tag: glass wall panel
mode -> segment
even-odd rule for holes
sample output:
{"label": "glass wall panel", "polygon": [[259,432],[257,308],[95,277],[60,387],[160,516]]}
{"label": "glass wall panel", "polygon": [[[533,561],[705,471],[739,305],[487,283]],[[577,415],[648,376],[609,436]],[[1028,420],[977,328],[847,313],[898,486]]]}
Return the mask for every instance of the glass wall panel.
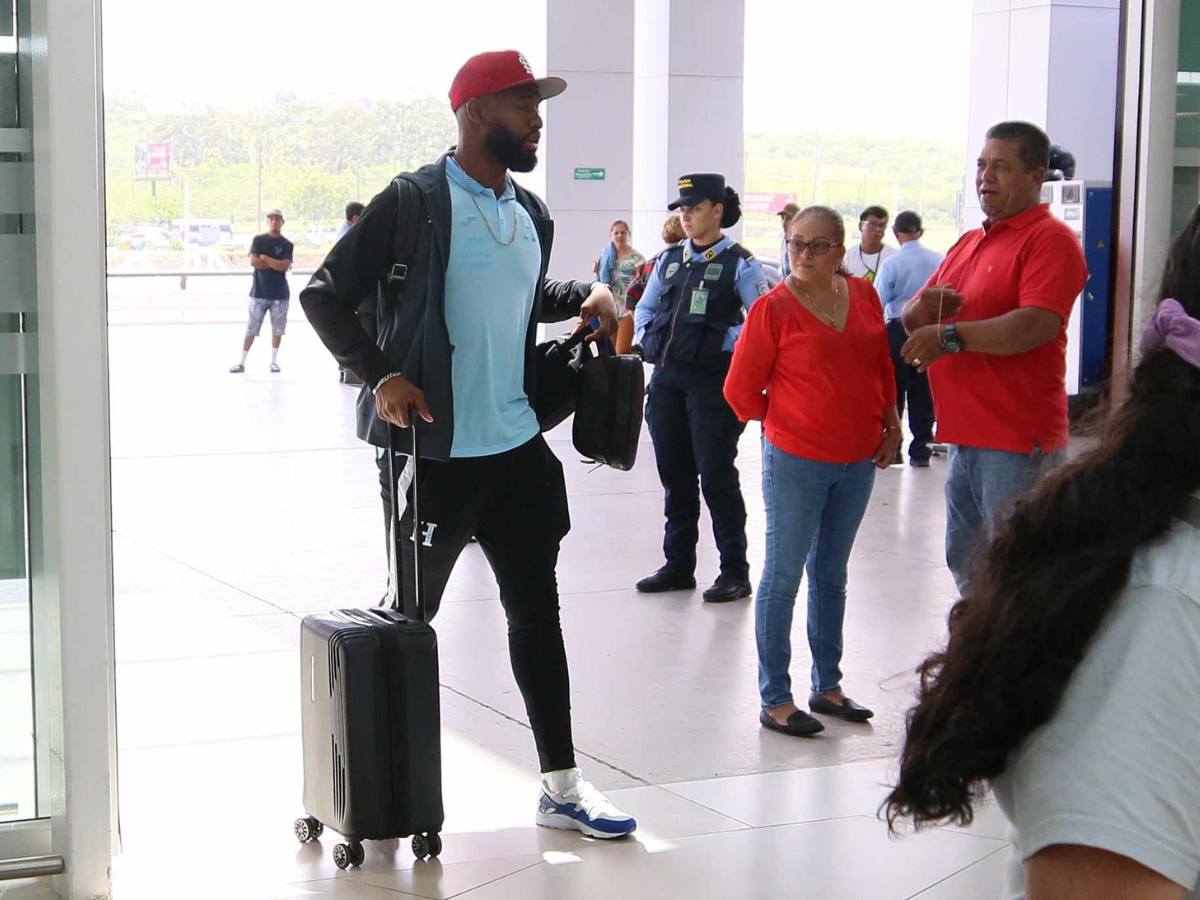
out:
{"label": "glass wall panel", "polygon": [[20,62],[17,52],[17,17],[13,0],[0,0],[0,823],[37,817],[35,743],[29,566],[29,496],[31,460],[27,452],[37,358],[36,331],[36,293],[33,236],[33,179],[28,122],[22,120],[20,98]]}
{"label": "glass wall panel", "polygon": [[1175,160],[1171,215],[1171,235],[1179,234],[1200,202],[1200,0],[1183,0],[1181,7],[1175,131]]}

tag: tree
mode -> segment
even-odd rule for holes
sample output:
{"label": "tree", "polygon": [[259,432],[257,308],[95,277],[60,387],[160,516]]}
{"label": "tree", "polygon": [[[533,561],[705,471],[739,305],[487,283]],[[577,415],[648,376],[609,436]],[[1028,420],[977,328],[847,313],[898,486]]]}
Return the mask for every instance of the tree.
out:
{"label": "tree", "polygon": [[318,221],[338,218],[344,207],[347,190],[342,179],[320,171],[309,171],[291,187],[287,195],[289,215],[309,221]]}

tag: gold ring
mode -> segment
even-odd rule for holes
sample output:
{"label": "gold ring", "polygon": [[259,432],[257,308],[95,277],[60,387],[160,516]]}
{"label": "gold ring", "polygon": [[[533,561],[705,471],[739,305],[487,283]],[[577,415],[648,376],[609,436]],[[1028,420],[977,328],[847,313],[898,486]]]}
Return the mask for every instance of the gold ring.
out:
{"label": "gold ring", "polygon": [[914,358],[912,361],[912,365],[917,366],[921,365],[921,360],[918,358]]}

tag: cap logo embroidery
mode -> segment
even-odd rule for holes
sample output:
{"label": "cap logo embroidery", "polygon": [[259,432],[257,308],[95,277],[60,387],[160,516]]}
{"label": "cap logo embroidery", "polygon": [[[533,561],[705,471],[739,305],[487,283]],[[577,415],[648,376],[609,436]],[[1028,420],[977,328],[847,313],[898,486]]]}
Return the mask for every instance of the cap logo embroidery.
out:
{"label": "cap logo embroidery", "polygon": [[535,74],[534,73],[530,65],[526,59],[523,54],[518,54],[518,59],[520,63],[531,77]]}
{"label": "cap logo embroidery", "polygon": [[693,188],[693,184],[692,179],[688,178],[680,178],[678,182],[678,187],[682,190],[689,189]]}

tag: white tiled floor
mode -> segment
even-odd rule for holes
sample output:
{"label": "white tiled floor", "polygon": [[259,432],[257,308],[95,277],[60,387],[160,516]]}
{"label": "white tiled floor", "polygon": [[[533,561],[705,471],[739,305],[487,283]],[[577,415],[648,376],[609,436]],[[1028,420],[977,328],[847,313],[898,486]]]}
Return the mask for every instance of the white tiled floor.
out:
{"label": "white tiled floor", "polygon": [[[939,639],[954,591],[941,559],[943,465],[881,472],[851,566],[844,663],[846,690],[878,712],[871,725],[832,723],[818,739],[796,740],[759,728],[752,603],[705,606],[697,594],[638,596],[631,584],[660,563],[661,494],[648,441],[633,473],[581,466],[565,432],[552,436],[567,473],[574,529],[565,542],[559,569],[564,625],[571,665],[576,744],[589,777],[640,820],[636,840],[609,844],[533,827],[537,760],[509,666],[496,587],[477,547],[464,552],[435,623],[440,637],[447,821],[441,860],[416,863],[405,841],[368,844],[365,866],[342,874],[330,860],[334,834],[303,848],[290,835],[302,787],[295,663],[300,618],[307,611],[373,603],[382,590],[384,566],[374,461],[353,436],[353,392],[343,386],[297,310],[280,358],[283,374],[268,375],[266,350],[256,347],[244,377],[228,375],[240,338],[239,325],[113,327],[111,335],[122,827],[125,852],[115,861],[116,900],[283,900],[287,898],[691,898],[983,898],[997,896],[1007,853],[1001,818],[990,805],[969,833],[946,829],[893,841],[876,817],[902,731],[917,662]],[[763,527],[755,427],[742,443],[740,463],[748,506],[752,566],[760,567]],[[802,696],[809,665],[802,609],[796,617],[794,679]],[[705,524],[699,577],[716,575],[714,542]],[[28,885],[0,893],[2,900],[41,898]]]}

